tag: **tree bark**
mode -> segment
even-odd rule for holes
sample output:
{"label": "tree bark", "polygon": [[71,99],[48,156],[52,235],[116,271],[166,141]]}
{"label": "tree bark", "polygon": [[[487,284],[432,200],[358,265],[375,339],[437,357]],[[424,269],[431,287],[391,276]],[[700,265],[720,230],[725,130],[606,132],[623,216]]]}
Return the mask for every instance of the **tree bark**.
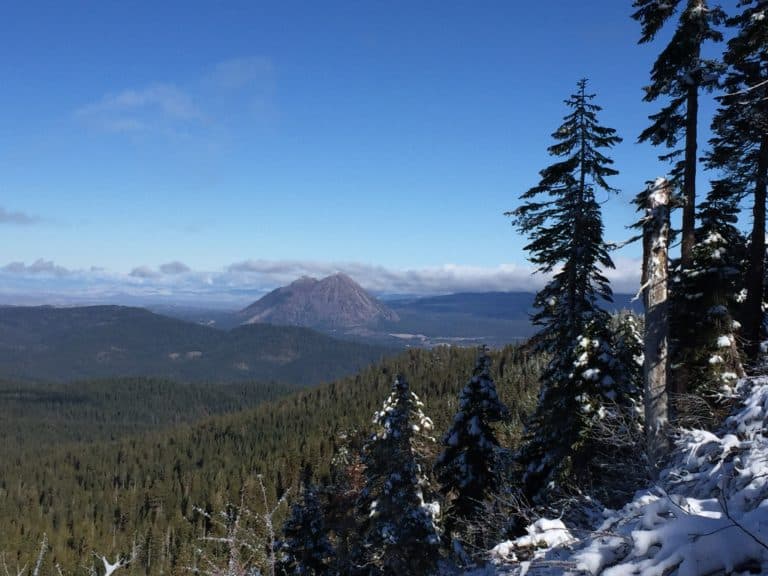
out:
{"label": "tree bark", "polygon": [[746,341],[745,351],[749,361],[754,362],[759,354],[763,328],[763,312],[762,308],[764,285],[766,240],[765,242],[766,210],[766,196],[768,185],[768,137],[763,137],[760,147],[755,184],[753,211],[753,224],[750,242],[749,264],[747,273],[746,284],[747,293],[744,318],[745,322],[743,334]]}
{"label": "tree bark", "polygon": [[697,165],[697,135],[698,113],[698,85],[688,87],[686,118],[686,132],[684,174],[684,202],[682,222],[681,261],[681,267],[684,271],[690,267],[693,257],[693,251],[695,244],[696,179]]}
{"label": "tree bark", "polygon": [[670,184],[666,179],[659,179],[649,188],[643,242],[644,251],[643,272],[644,300],[645,304],[644,363],[644,400],[648,463],[651,477],[657,478],[660,466],[669,450],[668,427],[669,415],[667,386],[669,378],[668,345],[668,255],[670,224],[669,217]]}

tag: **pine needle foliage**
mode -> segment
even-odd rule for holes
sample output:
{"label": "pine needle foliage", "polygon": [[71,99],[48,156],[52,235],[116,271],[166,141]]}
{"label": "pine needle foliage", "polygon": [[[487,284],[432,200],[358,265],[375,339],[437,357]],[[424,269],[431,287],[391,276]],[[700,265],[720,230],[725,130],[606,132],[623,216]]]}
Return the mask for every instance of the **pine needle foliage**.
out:
{"label": "pine needle foliage", "polygon": [[596,191],[615,192],[605,179],[616,174],[612,160],[601,151],[611,148],[621,141],[615,130],[601,125],[597,117],[600,107],[592,102],[596,95],[587,93],[587,80],[580,80],[576,92],[564,102],[570,111],[552,136],[556,141],[548,150],[558,161],[540,172],[540,182],[521,196],[524,204],[509,213],[520,232],[528,236],[529,258],[542,273],[553,273],[552,278],[536,296],[533,321],[542,328],[535,338],[539,348],[549,354],[551,359],[543,375],[538,407],[528,424],[518,460],[523,469],[524,490],[529,497],[539,497],[556,488],[565,480],[584,479],[590,466],[587,451],[589,422],[604,400],[616,401],[616,364],[612,354],[608,313],[600,306],[600,300],[612,300],[612,292],[603,270],[614,268],[603,235],[601,212]]}
{"label": "pine needle foliage", "polygon": [[763,305],[766,242],[765,238],[766,218],[766,198],[768,194],[768,55],[768,0],[743,0],[738,4],[742,11],[727,22],[735,29],[724,56],[728,71],[724,81],[725,95],[720,98],[721,105],[714,118],[712,128],[715,135],[711,141],[711,151],[707,157],[707,166],[718,170],[729,183],[730,191],[740,197],[752,197],[752,220],[746,281],[746,296],[742,336],[746,341],[745,352],[749,360],[756,361],[760,342],[765,337]]}
{"label": "pine needle foliage", "polygon": [[[637,9],[632,15],[642,26],[640,44],[652,42],[667,22],[679,13],[677,26],[669,42],[660,53],[651,70],[651,84],[645,87],[644,101],[651,103],[663,97],[667,102],[659,112],[650,116],[652,123],[639,137],[640,142],[648,141],[654,145],[664,145],[673,150],[671,154],[661,157],[667,160],[682,154],[683,150],[674,150],[680,139],[685,133],[689,114],[695,118],[698,111],[698,100],[689,100],[703,88],[711,90],[717,86],[718,75],[722,67],[717,61],[701,58],[702,46],[707,42],[720,42],[723,38],[722,32],[717,28],[725,23],[726,15],[720,7],[711,5],[707,0],[634,0],[633,7]],[[682,177],[682,164],[675,171],[674,175]]]}
{"label": "pine needle foliage", "polygon": [[715,405],[724,392],[726,396],[738,377],[743,376],[742,361],[737,344],[740,324],[737,320],[740,314],[740,295],[744,287],[744,268],[747,256],[747,241],[737,226],[739,209],[737,196],[728,180],[715,181],[699,211],[700,225],[697,230],[691,269],[682,271],[679,284],[681,316],[690,320],[677,326],[678,341],[685,342],[686,346],[680,346],[674,362],[685,366],[690,378],[691,386],[689,391]]}
{"label": "pine needle foliage", "polygon": [[[651,70],[651,83],[645,89],[644,101],[653,102],[662,99],[665,103],[660,111],[650,116],[651,124],[640,134],[639,141],[667,147],[671,151],[660,156],[660,160],[673,162],[671,181],[684,193],[681,256],[682,267],[687,268],[690,264],[694,242],[696,198],[697,146],[699,95],[702,90],[710,91],[716,87],[722,65],[717,60],[702,58],[702,47],[709,42],[720,42],[723,37],[718,27],[725,23],[725,12],[707,0],[635,0],[632,7],[637,8],[632,17],[642,25],[641,43],[651,43],[670,19],[679,14],[676,27],[669,42],[660,53]],[[685,141],[682,149],[677,146],[681,138]]]}
{"label": "pine needle foliage", "polygon": [[374,417],[376,431],[364,447],[362,460],[365,467],[365,486],[360,496],[362,542],[355,569],[356,573],[371,575],[398,574],[429,574],[434,572],[438,558],[439,533],[437,523],[439,504],[428,502],[429,484],[415,445],[419,433],[430,433],[432,422],[422,411],[423,404],[411,390],[406,379],[400,375],[395,378],[390,396]]}
{"label": "pine needle foliage", "polygon": [[555,352],[573,344],[589,322],[598,318],[606,319],[607,315],[598,305],[598,299],[612,300],[612,292],[603,271],[614,267],[604,240],[600,206],[596,198],[596,189],[612,192],[617,191],[607,183],[606,178],[619,173],[611,167],[614,162],[600,150],[613,147],[621,141],[614,129],[600,126],[596,114],[602,109],[591,101],[596,95],[586,93],[587,80],[580,80],[576,92],[564,102],[572,110],[552,136],[556,141],[547,151],[559,160],[540,172],[540,182],[521,196],[524,205],[508,213],[517,227],[531,241],[525,247],[531,260],[543,274],[555,271],[553,278],[535,297],[535,307],[539,309],[533,317],[534,323],[543,327],[535,339],[545,351]]}
{"label": "pine needle foliage", "polygon": [[335,552],[328,538],[323,511],[317,488],[311,481],[311,473],[307,467],[303,475],[300,499],[292,505],[290,515],[283,527],[283,539],[280,545],[280,562],[278,566],[278,574],[289,576],[306,576],[327,575],[332,573],[331,567]]}
{"label": "pine needle foliage", "polygon": [[442,493],[451,501],[445,517],[446,532],[451,533],[458,523],[476,520],[485,509],[484,502],[499,489],[501,481],[500,447],[492,424],[508,420],[510,415],[508,408],[500,400],[490,372],[491,360],[483,346],[480,351],[472,377],[460,393],[458,409],[451,426],[442,440],[443,449],[436,462],[434,470]]}

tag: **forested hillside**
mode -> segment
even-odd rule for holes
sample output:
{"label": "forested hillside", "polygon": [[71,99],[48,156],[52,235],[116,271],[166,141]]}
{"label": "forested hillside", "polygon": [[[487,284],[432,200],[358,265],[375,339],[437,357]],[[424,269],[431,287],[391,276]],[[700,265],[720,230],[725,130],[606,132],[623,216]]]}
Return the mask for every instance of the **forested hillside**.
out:
{"label": "forested hillside", "polygon": [[[24,404],[24,411],[9,409],[3,416],[3,456],[0,461],[0,517],[11,519],[0,525],[0,547],[10,559],[33,557],[45,532],[52,550],[45,561],[74,571],[89,561],[91,551],[128,554],[136,543],[140,554],[130,569],[133,574],[181,573],[194,562],[193,550],[202,543],[197,539],[212,528],[194,507],[214,512],[240,501],[240,489],[262,473],[271,502],[290,487],[295,495],[301,469],[310,463],[317,478],[327,481],[332,457],[342,444],[356,445],[371,432],[371,416],[379,408],[397,372],[407,373],[414,389],[423,399],[425,412],[434,420],[436,436],[447,428],[457,406],[457,393],[471,373],[477,351],[472,349],[440,348],[431,351],[413,350],[343,380],[263,404],[251,410],[141,435],[130,434],[130,423],[144,429],[165,417],[165,404],[155,382],[132,382],[121,392],[103,392],[108,383],[71,385],[69,406],[55,398],[55,388],[39,389],[13,401]],[[502,398],[510,406],[512,417],[499,431],[502,446],[513,447],[521,431],[522,421],[535,402],[540,361],[516,346],[493,353],[493,371]],[[37,428],[39,422],[51,421],[66,432],[59,442]],[[116,410],[128,389],[138,392],[125,410]],[[185,387],[188,398],[209,398],[211,392]],[[182,401],[189,414],[202,408],[197,399]],[[130,435],[110,442],[103,439],[111,434],[105,421],[112,421],[114,435]],[[233,387],[223,394],[223,406],[240,393]],[[250,486],[253,508],[262,509],[255,486]],[[12,429],[19,438],[40,439],[36,442],[14,441]],[[78,405],[77,397],[89,408]]]}
{"label": "forested hillside", "polygon": [[171,428],[180,424],[194,422],[212,415],[240,411],[298,390],[297,385],[253,382],[224,383],[213,386],[209,384],[179,383],[169,380],[133,378],[129,379],[97,380],[68,383],[0,383],[0,440],[3,454],[24,450],[37,450],[41,447],[69,442],[88,443],[121,439],[126,436],[137,436],[148,431]]}
{"label": "forested hillside", "polygon": [[274,381],[308,385],[328,381],[351,374],[394,351],[390,348],[338,340],[306,328],[268,325],[248,325],[225,331],[152,313],[145,309],[117,306],[100,306],[57,308],[45,307],[0,307],[0,377],[11,380],[36,380],[62,382],[80,379],[111,378],[131,376],[159,377],[188,382]]}

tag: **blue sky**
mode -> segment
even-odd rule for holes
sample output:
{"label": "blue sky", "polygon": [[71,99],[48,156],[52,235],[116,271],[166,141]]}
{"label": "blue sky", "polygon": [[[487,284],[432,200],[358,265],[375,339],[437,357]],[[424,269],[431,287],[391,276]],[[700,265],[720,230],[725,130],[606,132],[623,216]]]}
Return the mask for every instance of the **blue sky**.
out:
{"label": "blue sky", "polygon": [[[621,173],[611,182],[623,192],[604,203],[607,239],[622,240],[634,215],[628,199],[667,168],[656,161],[658,151],[634,141],[657,106],[640,101],[658,45],[638,47],[639,25],[630,19],[631,1],[601,0],[550,2],[470,1],[288,2],[23,2],[4,5],[0,26],[0,111],[0,300],[13,301],[16,295],[113,297],[138,290],[167,297],[181,293],[219,301],[247,298],[303,273],[320,274],[341,268],[378,293],[532,288],[522,242],[502,213],[517,206],[517,196],[538,181],[538,171],[550,162],[545,150],[565,111],[563,103],[581,77],[589,77],[606,125],[617,128],[625,140],[612,154]],[[638,246],[618,254],[617,288],[629,291],[636,285]]]}

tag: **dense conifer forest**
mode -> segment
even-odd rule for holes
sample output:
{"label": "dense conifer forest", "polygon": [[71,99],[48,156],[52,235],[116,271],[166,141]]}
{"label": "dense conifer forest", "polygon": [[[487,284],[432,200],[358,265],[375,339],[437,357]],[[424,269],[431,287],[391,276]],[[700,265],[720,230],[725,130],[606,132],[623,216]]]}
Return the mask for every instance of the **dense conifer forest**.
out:
{"label": "dense conifer forest", "polygon": [[[261,473],[271,504],[289,489],[296,495],[303,467],[310,466],[320,484],[332,484],[331,463],[339,453],[359,447],[373,428],[371,421],[398,372],[407,373],[413,390],[423,399],[425,412],[434,420],[436,437],[446,430],[457,407],[457,394],[472,372],[476,350],[441,347],[434,350],[414,350],[329,385],[267,401],[288,391],[284,388],[236,385],[219,390],[154,381],[132,380],[35,387],[20,395],[19,387],[3,386],[5,396],[16,396],[3,413],[4,457],[0,463],[0,516],[10,519],[0,526],[0,542],[10,563],[34,557],[44,533],[52,550],[45,561],[49,570],[57,563],[70,572],[91,564],[94,549],[111,557],[140,550],[130,569],[134,574],[183,573],[195,562],[193,551],[204,543],[199,539],[215,528],[195,508],[215,514],[240,501],[245,486],[248,504],[258,511],[263,510],[255,478]],[[516,346],[493,353],[493,371],[501,397],[510,407],[511,417],[498,431],[501,446],[512,449],[521,432],[523,419],[535,402],[541,360]],[[169,411],[180,413],[190,421],[204,410],[225,411],[265,399],[254,409],[209,418],[200,423],[170,425]],[[430,460],[436,456],[438,445],[429,446]],[[51,428],[40,430],[40,422],[49,422]]]}
{"label": "dense conifer forest", "polygon": [[194,422],[213,415],[240,411],[293,392],[301,387],[290,384],[267,384],[256,382],[217,384],[177,383],[173,381],[147,378],[124,378],[109,380],[92,380],[65,384],[51,383],[0,383],[0,439],[4,450],[21,451],[29,448],[66,442],[88,443],[115,440],[181,424]]}

